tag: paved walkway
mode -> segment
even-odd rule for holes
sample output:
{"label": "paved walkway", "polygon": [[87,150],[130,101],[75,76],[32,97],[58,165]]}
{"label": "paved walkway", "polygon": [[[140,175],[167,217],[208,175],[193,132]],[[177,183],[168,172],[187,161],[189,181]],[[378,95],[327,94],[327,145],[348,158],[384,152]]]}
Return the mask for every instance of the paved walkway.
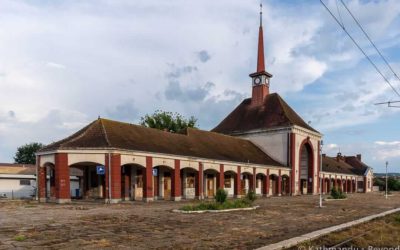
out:
{"label": "paved walkway", "polygon": [[[235,248],[246,249],[253,249],[318,230],[389,210],[399,207],[400,201],[400,193],[386,200],[379,194],[354,194],[347,200],[324,203],[327,206],[321,209],[317,207],[319,196],[286,197],[258,199],[255,205],[261,205],[259,209],[251,211],[242,211],[227,213],[186,214],[172,213],[171,211],[189,202],[164,202],[144,203],[140,202],[112,205],[85,203],[59,205],[55,204],[19,203],[10,203],[0,202],[0,249],[8,249],[13,247],[42,249],[48,247],[60,249],[67,248],[80,248],[165,249],[198,249],[202,248],[227,249]],[[16,241],[16,235],[23,235],[26,239],[22,241]]]}

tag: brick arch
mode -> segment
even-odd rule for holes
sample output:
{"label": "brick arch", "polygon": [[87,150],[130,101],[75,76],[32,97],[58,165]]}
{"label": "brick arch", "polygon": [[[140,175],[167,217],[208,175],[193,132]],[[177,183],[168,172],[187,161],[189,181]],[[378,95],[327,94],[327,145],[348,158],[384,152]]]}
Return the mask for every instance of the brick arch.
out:
{"label": "brick arch", "polygon": [[[308,137],[304,139],[300,145],[299,150],[299,171],[298,175],[299,185],[299,193],[302,194],[302,188],[301,173],[301,169],[302,151],[305,146],[308,152],[308,166],[307,173],[308,171],[306,183],[307,183],[307,193],[311,195],[314,191],[314,148],[311,141],[309,137]],[[312,181],[311,183],[310,181],[310,177]]]}

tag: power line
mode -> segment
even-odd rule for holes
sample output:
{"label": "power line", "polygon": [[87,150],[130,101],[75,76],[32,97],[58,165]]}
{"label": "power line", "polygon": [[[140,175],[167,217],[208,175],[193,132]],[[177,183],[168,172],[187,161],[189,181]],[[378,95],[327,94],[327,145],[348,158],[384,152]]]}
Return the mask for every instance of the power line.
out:
{"label": "power line", "polygon": [[366,53],[360,46],[346,29],[339,21],[337,18],[325,4],[323,1],[324,0],[320,0],[321,3],[334,19],[343,30],[349,37],[352,41],[363,54],[366,58],[371,64],[375,69],[382,77],[385,81],[400,98],[400,94],[389,81],[379,69],[376,65]]}
{"label": "power line", "polygon": [[379,105],[386,104],[388,105],[388,107],[396,108],[400,108],[400,106],[394,105],[391,104],[396,103],[400,103],[400,101],[387,101],[389,102],[385,102],[375,103],[375,105]]}
{"label": "power line", "polygon": [[340,0],[343,6],[344,6],[351,16],[361,30],[372,45],[385,63],[389,68],[396,78],[400,81],[400,78],[396,73],[389,63],[382,54],[375,44],[371,39],[362,26],[352,13],[344,2],[343,0]]}

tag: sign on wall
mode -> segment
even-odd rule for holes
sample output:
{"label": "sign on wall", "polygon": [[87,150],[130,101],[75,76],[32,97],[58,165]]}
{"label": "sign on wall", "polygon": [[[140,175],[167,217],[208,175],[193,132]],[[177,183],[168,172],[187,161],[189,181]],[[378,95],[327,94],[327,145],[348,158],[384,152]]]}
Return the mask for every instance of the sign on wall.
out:
{"label": "sign on wall", "polygon": [[97,166],[96,169],[98,175],[104,175],[105,173],[105,167],[101,165],[99,166]]}

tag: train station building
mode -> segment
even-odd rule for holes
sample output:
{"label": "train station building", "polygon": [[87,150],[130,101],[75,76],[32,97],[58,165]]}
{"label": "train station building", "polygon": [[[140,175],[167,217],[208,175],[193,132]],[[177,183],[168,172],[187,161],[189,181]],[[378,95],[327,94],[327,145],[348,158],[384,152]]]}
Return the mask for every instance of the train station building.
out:
{"label": "train station building", "polygon": [[[99,118],[69,137],[46,146],[37,153],[37,169],[38,199],[42,201],[69,202],[72,198],[89,199],[103,199],[108,202],[119,202],[123,200],[139,200],[150,201],[156,199],[171,200],[212,198],[219,187],[225,189],[230,197],[240,197],[253,189],[258,195],[269,196],[319,194],[319,190],[326,192],[335,185],[346,192],[366,192],[372,189],[372,169],[361,162],[361,157],[323,157],[320,151],[322,134],[305,122],[284,100],[278,93],[269,93],[272,74],[266,71],[264,60],[263,28],[260,21],[258,44],[257,71],[249,75],[251,79],[252,97],[244,100],[211,131],[205,131],[189,128],[177,134],[122,122]],[[71,190],[70,175],[79,178],[79,188]]]}

